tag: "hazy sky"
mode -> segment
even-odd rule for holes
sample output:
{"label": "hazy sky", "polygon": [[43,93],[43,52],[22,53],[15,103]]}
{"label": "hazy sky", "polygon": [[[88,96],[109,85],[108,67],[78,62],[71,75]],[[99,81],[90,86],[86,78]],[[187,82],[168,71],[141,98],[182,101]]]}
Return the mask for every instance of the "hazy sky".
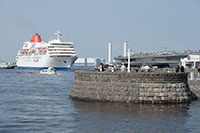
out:
{"label": "hazy sky", "polygon": [[135,52],[140,52],[163,51],[165,46],[169,50],[183,51],[187,49],[195,50],[199,50],[200,42],[200,0],[33,0],[0,0],[0,59],[8,61],[14,61],[18,50],[22,48],[24,41],[29,41],[34,33],[39,33],[44,41],[48,41],[56,30],[60,30],[63,34],[63,40],[68,41],[73,41],[79,57],[103,57],[107,59],[108,52],[108,42],[111,41],[113,45],[113,56],[122,55],[123,53],[123,42],[128,41],[129,48],[130,48]]}

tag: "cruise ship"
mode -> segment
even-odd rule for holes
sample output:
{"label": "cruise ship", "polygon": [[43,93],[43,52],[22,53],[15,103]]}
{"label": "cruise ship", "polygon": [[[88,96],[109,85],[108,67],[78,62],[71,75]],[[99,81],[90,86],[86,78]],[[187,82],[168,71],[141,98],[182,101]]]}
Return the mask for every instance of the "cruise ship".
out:
{"label": "cruise ship", "polygon": [[39,34],[35,33],[37,34],[33,35],[31,41],[24,42],[23,48],[19,50],[17,55],[16,58],[16,62],[17,68],[22,69],[35,69],[39,70],[49,68],[47,67],[52,67],[56,69],[57,70],[69,70],[78,57],[75,51],[73,42],[65,42],[61,41],[61,36],[63,35],[59,32],[55,32],[56,38],[52,39],[51,40],[47,42],[43,42]]}

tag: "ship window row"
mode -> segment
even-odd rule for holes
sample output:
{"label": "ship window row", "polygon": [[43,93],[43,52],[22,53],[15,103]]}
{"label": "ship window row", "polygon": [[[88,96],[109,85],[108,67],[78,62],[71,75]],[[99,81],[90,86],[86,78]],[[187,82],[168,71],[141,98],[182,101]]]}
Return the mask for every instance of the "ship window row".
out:
{"label": "ship window row", "polygon": [[73,46],[48,46],[48,48],[73,48]]}
{"label": "ship window row", "polygon": [[68,44],[56,43],[51,43],[51,45],[69,45],[69,46],[73,44]]}
{"label": "ship window row", "polygon": [[74,51],[71,49],[48,49],[48,51]]}
{"label": "ship window row", "polygon": [[29,56],[34,54],[35,55],[44,55],[48,52],[44,51],[41,52],[42,51],[40,51],[38,52],[20,52],[21,55],[28,55]]}
{"label": "ship window row", "polygon": [[49,52],[49,54],[75,54],[75,52]]}
{"label": "ship window row", "polygon": [[72,57],[69,55],[52,55],[54,56],[49,56],[52,57]]}

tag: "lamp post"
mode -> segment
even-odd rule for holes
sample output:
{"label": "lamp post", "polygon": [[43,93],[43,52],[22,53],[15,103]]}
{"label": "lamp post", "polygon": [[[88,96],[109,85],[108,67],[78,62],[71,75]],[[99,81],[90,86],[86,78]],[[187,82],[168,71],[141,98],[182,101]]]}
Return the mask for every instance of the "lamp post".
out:
{"label": "lamp post", "polygon": [[108,63],[112,63],[112,43],[110,41],[108,44]]}
{"label": "lamp post", "polygon": [[124,57],[128,56],[127,55],[127,41],[125,41],[124,44]]}
{"label": "lamp post", "polygon": [[131,49],[128,49],[128,71],[130,74],[130,55]]}

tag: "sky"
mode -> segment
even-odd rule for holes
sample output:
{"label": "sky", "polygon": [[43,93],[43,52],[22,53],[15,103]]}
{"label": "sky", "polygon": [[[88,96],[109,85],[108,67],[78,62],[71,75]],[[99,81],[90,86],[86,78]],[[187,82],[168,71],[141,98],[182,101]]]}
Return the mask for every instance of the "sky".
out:
{"label": "sky", "polygon": [[53,33],[59,30],[63,33],[62,40],[65,41],[70,41],[74,42],[76,51],[79,57],[101,57],[107,59],[108,55],[108,42],[112,42],[112,57],[123,55],[123,42],[128,40],[128,48],[132,49],[132,53],[159,51],[164,51],[165,47],[169,50],[173,50],[181,52],[185,50],[199,50],[200,42],[200,0],[33,0],[0,0],[0,59],[2,60],[14,62],[18,50],[22,48],[24,42],[29,41],[34,33],[39,33],[44,41],[48,41],[52,37]]}

